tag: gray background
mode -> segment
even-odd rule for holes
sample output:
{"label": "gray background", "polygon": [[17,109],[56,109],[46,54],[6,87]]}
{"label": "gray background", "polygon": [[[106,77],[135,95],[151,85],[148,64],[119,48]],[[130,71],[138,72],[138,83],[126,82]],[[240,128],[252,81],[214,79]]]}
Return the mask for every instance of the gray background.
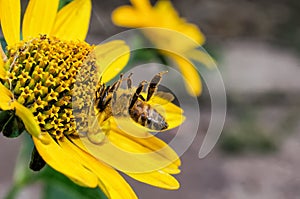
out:
{"label": "gray background", "polygon": [[[278,0],[265,0],[261,1],[245,0],[188,0],[184,1],[176,0],[173,4],[188,21],[198,24],[207,37],[207,49],[216,59],[223,76],[228,96],[228,111],[226,123],[222,137],[226,135],[246,140],[240,143],[247,146],[233,153],[227,152],[220,146],[225,142],[221,140],[210,155],[204,159],[200,160],[198,154],[209,119],[209,101],[206,90],[200,100],[200,104],[202,116],[200,128],[196,138],[191,146],[182,157],[182,173],[177,176],[181,184],[181,188],[176,191],[168,191],[159,189],[128,179],[139,197],[143,199],[157,198],[188,199],[210,199],[214,198],[231,199],[279,199],[284,198],[289,199],[298,198],[300,193],[300,175],[298,171],[300,164],[300,127],[299,122],[300,61],[299,54],[300,45],[299,6],[299,1],[293,0],[282,1]],[[110,13],[117,6],[123,4],[123,1],[113,0],[109,1],[94,1],[93,17],[87,41],[91,43],[99,43],[104,39],[125,29],[116,27],[110,22]],[[22,139],[8,139],[1,136],[0,141],[0,197],[1,199],[12,182],[16,157]],[[259,139],[266,136],[274,146],[275,149],[261,150],[259,145],[252,144],[248,137],[251,133]],[[20,198],[40,198],[39,192],[41,185],[37,184],[28,188],[21,193]]]}

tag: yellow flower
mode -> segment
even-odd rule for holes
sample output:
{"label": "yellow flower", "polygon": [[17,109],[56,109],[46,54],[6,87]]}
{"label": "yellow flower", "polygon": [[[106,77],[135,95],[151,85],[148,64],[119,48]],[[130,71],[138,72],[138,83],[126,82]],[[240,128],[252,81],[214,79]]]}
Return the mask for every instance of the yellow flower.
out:
{"label": "yellow flower", "polygon": [[[146,131],[139,131],[144,137],[138,137],[128,133],[118,127],[118,120],[111,116],[107,120],[111,126],[104,142],[99,145],[91,144],[87,136],[81,134],[86,126],[74,112],[79,111],[85,119],[87,116],[84,109],[90,103],[85,100],[95,93],[93,85],[87,86],[83,91],[78,83],[94,76],[89,72],[96,66],[103,82],[108,82],[122,70],[129,58],[129,47],[122,41],[114,41],[94,47],[84,42],[88,29],[91,10],[91,0],[74,0],[58,11],[59,0],[44,1],[36,0],[30,0],[24,16],[21,33],[20,26],[20,0],[0,0],[0,13],[2,31],[7,42],[7,54],[1,53],[0,60],[0,113],[7,113],[16,117],[24,123],[18,128],[25,129],[31,135],[38,153],[49,166],[62,173],[78,184],[87,187],[94,187],[99,186],[109,198],[118,199],[129,199],[137,197],[131,188],[118,172],[118,170],[139,181],[165,189],[179,189],[179,184],[175,178],[169,174],[179,174],[180,159],[177,155],[167,144]],[[160,107],[165,111],[166,121],[174,128],[183,122],[182,110],[173,104],[164,102],[162,98],[154,97],[157,104],[164,104]],[[124,152],[117,156],[112,149],[116,147]],[[82,101],[77,100],[72,104],[73,96],[82,96]],[[122,154],[131,154],[131,160],[125,159]],[[87,59],[94,55],[94,59]],[[22,32],[22,41],[19,37]],[[95,157],[98,152],[102,154]]]}
{"label": "yellow flower", "polygon": [[191,95],[200,95],[202,91],[202,87],[200,77],[190,60],[200,61],[200,62],[205,64],[209,63],[209,59],[206,54],[201,51],[196,49],[198,46],[204,44],[205,40],[204,36],[196,25],[186,22],[185,19],[179,17],[178,13],[174,8],[169,0],[159,0],[153,7],[149,0],[131,0],[132,6],[122,6],[116,9],[112,14],[112,19],[115,24],[121,26],[133,28],[146,28],[153,27],[158,29],[144,29],[143,32],[159,49],[168,49],[172,52],[160,51],[164,54],[168,56],[176,62],[180,71],[185,79],[187,89]]}

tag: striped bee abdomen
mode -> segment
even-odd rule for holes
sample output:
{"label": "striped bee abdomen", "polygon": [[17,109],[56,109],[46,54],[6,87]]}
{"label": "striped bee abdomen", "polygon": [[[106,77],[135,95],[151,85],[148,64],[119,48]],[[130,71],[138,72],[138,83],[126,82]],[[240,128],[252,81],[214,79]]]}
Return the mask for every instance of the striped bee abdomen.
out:
{"label": "striped bee abdomen", "polygon": [[147,128],[154,130],[163,130],[168,128],[168,125],[164,118],[158,111],[153,108],[147,103],[141,100],[137,100],[137,101],[134,105],[129,111],[129,113],[132,119],[139,124]]}

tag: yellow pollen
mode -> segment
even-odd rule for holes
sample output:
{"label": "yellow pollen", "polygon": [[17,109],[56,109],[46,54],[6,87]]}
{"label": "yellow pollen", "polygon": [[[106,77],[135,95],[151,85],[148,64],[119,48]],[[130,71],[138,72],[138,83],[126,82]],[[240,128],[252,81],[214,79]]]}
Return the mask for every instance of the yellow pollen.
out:
{"label": "yellow pollen", "polygon": [[[73,114],[72,103],[73,90],[77,81],[76,76],[80,70],[84,67],[85,60],[94,47],[82,41],[63,41],[53,37],[49,37],[44,34],[39,37],[33,38],[27,41],[22,41],[13,46],[7,46],[7,60],[4,66],[7,71],[6,76],[1,82],[14,94],[15,99],[29,109],[34,115],[37,123],[40,125],[42,132],[48,132],[56,139],[60,139],[66,135],[78,136],[76,124]],[[85,90],[80,90],[80,96],[91,95],[91,90],[84,94]],[[91,66],[87,65],[85,66],[94,67],[92,62]],[[87,68],[87,75],[90,70]],[[83,103],[86,97],[82,99]]]}

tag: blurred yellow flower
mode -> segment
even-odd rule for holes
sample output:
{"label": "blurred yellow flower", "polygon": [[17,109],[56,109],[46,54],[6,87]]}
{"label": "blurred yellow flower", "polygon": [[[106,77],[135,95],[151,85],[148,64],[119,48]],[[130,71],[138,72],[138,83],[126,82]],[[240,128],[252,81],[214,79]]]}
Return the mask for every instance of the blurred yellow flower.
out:
{"label": "blurred yellow flower", "polygon": [[[91,0],[74,0],[58,11],[59,0],[44,1],[36,0],[29,1],[24,17],[21,31],[20,26],[21,6],[19,0],[0,0],[1,26],[7,45],[7,54],[1,53],[0,60],[0,108],[2,113],[6,111],[20,119],[23,123],[26,130],[31,135],[37,151],[46,163],[56,170],[62,173],[78,184],[87,187],[94,187],[99,186],[109,198],[118,199],[126,199],[137,198],[133,190],[115,169],[120,170],[136,180],[165,189],[179,189],[179,184],[175,178],[170,175],[179,173],[180,160],[176,153],[164,142],[145,131],[145,138],[139,138],[129,134],[120,129],[111,116],[111,129],[105,141],[127,151],[138,153],[151,153],[155,154],[144,157],[134,156],[134,162],[124,162],[128,165],[136,165],[152,168],[155,164],[159,165],[156,170],[144,172],[135,172],[123,170],[103,160],[98,159],[91,154],[89,148],[82,142],[85,138],[79,138],[79,126],[72,107],[72,97],[76,94],[84,96],[93,95],[95,91],[90,88],[86,90],[80,90],[75,93],[74,89],[78,80],[76,75],[83,70],[89,76],[90,69],[94,67],[98,61],[107,63],[107,67],[99,69],[102,77],[102,81],[107,82],[119,73],[127,63],[129,56],[129,47],[122,41],[114,41],[95,47],[84,42],[88,29],[91,10]],[[168,120],[174,128],[183,122],[182,110],[170,102],[163,105]],[[96,51],[96,61],[85,61],[88,56]],[[96,151],[105,148],[107,143],[93,146]],[[115,157],[111,151],[103,151],[111,157]],[[162,161],[168,164],[160,166]],[[123,157],[116,157],[117,161]],[[19,37],[22,32],[22,41]]]}
{"label": "blurred yellow flower", "polygon": [[162,53],[168,56],[176,62],[179,69],[185,79],[186,87],[191,95],[200,95],[202,91],[202,87],[200,77],[197,71],[190,60],[200,61],[205,63],[209,62],[206,54],[196,49],[200,45],[204,44],[205,40],[204,36],[197,26],[187,22],[179,16],[177,12],[172,5],[171,1],[167,0],[159,0],[153,7],[149,0],[131,0],[132,6],[125,5],[120,7],[113,11],[112,15],[112,19],[115,24],[121,26],[133,28],[148,28],[150,27],[158,29],[144,29],[143,31],[147,38],[152,42],[160,49],[169,49],[170,51],[163,50]]}

